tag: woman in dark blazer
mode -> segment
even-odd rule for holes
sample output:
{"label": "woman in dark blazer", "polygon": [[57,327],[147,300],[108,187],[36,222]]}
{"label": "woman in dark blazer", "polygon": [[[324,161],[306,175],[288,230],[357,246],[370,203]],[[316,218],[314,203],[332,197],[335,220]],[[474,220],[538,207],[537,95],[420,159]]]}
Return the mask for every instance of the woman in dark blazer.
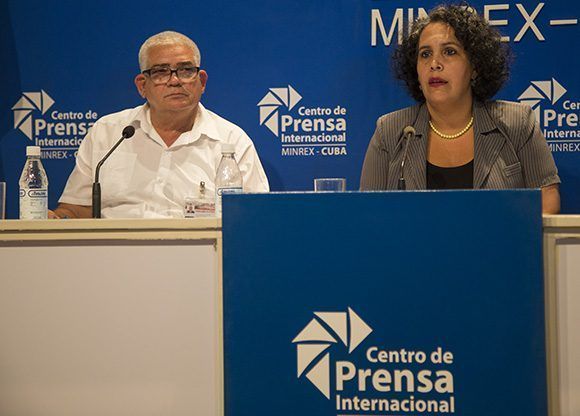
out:
{"label": "woman in dark blazer", "polygon": [[[406,189],[486,189],[541,188],[543,211],[547,213],[559,213],[560,203],[558,185],[560,181],[553,158],[530,107],[521,104],[502,101],[490,101],[508,78],[509,70],[508,50],[500,41],[500,35],[469,7],[452,5],[435,7],[428,17],[415,22],[410,33],[395,53],[394,60],[397,77],[404,81],[409,91],[418,104],[380,117],[366,154],[361,177],[361,190],[397,189],[407,138],[409,139],[404,171]],[[408,136],[402,133],[407,126],[412,126],[415,131]]]}

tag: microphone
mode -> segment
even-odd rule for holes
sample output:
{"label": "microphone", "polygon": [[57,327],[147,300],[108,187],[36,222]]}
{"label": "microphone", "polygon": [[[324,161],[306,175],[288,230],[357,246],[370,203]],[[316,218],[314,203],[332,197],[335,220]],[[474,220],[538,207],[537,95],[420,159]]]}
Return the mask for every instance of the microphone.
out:
{"label": "microphone", "polygon": [[411,138],[415,136],[415,129],[411,126],[406,126],[403,131],[405,143],[404,148],[403,157],[401,163],[401,170],[400,168],[401,173],[400,177],[398,181],[397,188],[399,190],[406,190],[406,182],[404,172],[405,163],[406,163],[408,149]]}
{"label": "microphone", "polygon": [[92,189],[92,218],[101,218],[101,189],[99,181],[99,175],[101,167],[106,160],[113,152],[124,140],[132,137],[135,133],[135,129],[132,125],[128,125],[123,129],[121,138],[117,142],[110,150],[98,163],[96,167],[95,174],[95,178]]}

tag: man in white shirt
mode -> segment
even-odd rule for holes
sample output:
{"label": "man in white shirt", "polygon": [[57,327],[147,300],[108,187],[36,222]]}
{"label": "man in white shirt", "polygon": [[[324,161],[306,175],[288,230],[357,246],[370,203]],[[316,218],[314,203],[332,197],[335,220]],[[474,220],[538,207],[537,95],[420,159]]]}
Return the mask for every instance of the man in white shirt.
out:
{"label": "man in white shirt", "polygon": [[147,100],[147,104],[100,118],[90,130],[79,148],[75,167],[68,180],[58,206],[51,214],[56,218],[91,218],[92,185],[96,165],[119,139],[124,128],[130,125],[135,128],[134,136],[123,141],[102,166],[99,177],[102,191],[102,216],[110,218],[150,218],[183,217],[184,197],[197,195],[201,181],[205,182],[207,193],[211,195],[215,192],[214,179],[221,156],[222,143],[232,143],[235,148],[235,156],[243,176],[243,187],[245,192],[267,192],[270,187],[253,143],[242,129],[203,107],[200,100],[206,86],[208,74],[200,68],[200,52],[192,39],[175,32],[162,32],[146,40],[139,51],[140,74],[135,77],[135,84],[141,96]]}

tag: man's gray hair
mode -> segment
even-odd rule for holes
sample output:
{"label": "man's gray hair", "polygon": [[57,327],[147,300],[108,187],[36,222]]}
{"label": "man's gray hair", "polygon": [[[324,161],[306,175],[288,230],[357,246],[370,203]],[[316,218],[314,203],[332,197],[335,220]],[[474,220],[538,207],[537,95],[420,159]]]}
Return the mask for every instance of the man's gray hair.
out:
{"label": "man's gray hair", "polygon": [[172,31],[165,31],[152,36],[145,41],[140,48],[138,56],[140,69],[142,71],[149,68],[148,67],[149,50],[154,47],[172,45],[182,45],[192,50],[194,57],[194,63],[197,67],[201,65],[201,56],[198,46],[190,38],[180,33]]}

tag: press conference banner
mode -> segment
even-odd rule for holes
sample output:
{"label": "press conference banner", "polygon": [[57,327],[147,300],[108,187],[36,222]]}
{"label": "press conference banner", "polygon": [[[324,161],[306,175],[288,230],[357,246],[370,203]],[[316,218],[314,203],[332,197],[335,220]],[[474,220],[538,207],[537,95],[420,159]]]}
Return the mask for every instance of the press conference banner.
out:
{"label": "press conference banner", "polygon": [[473,191],[419,192],[240,195],[224,197],[223,237],[224,339],[224,372],[225,416],[284,416],[307,415],[330,416],[512,415],[543,416],[547,415],[541,229],[540,191]]}
{"label": "press conference banner", "polygon": [[[197,41],[202,53],[202,67],[210,74],[203,103],[210,109],[241,126],[254,141],[274,191],[311,190],[313,177],[346,177],[348,189],[357,189],[364,155],[378,116],[414,103],[392,76],[389,57],[412,21],[438,3],[434,1],[371,0],[269,1],[262,0],[197,2],[185,1],[159,2],[149,1],[7,1],[0,2],[0,53],[3,59],[4,81],[0,87],[0,179],[8,183],[8,217],[18,216],[18,179],[24,163],[26,145],[42,145],[42,157],[49,176],[50,205],[54,208],[74,164],[75,153],[91,125],[101,116],[143,103],[132,82],[138,71],[137,52],[143,40],[163,30],[177,30]],[[580,143],[578,121],[580,103],[578,69],[579,32],[577,3],[560,0],[549,2],[527,1],[498,3],[478,1],[472,3],[502,34],[516,56],[510,81],[496,97],[531,104],[556,159],[563,182],[561,189],[563,212],[580,212]]]}

